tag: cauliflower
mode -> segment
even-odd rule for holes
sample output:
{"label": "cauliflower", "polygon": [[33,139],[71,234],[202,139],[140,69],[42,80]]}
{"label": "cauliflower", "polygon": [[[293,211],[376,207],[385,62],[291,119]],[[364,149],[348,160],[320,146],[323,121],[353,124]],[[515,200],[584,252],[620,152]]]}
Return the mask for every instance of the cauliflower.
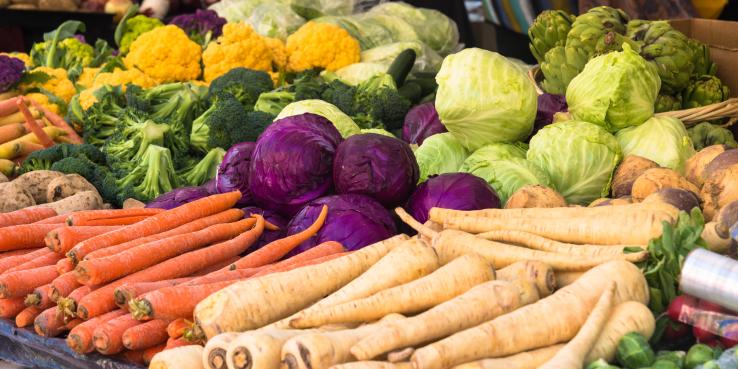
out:
{"label": "cauliflower", "polygon": [[31,53],[31,60],[35,66],[42,66],[68,69],[76,67],[85,67],[89,65],[95,57],[95,52],[92,46],[81,41],[73,37],[69,37],[56,43],[52,40],[36,43],[32,46]]}
{"label": "cauliflower", "polygon": [[21,84],[20,88],[23,93],[33,92],[37,89],[42,89],[58,97],[65,102],[68,103],[76,93],[76,90],[72,82],[68,79],[66,70],[61,68],[37,67],[30,72],[31,74],[42,73],[48,76],[48,80],[43,82],[33,81]]}
{"label": "cauliflower", "polygon": [[179,27],[171,25],[156,28],[139,36],[131,45],[128,55],[124,58],[124,63],[127,68],[137,68],[150,77],[160,83],[196,80],[200,75],[201,47],[190,39]]}
{"label": "cauliflower", "polygon": [[287,54],[286,47],[283,41],[275,38],[263,37],[264,40],[271,51],[273,60],[273,63],[277,70],[284,70],[287,65]]}
{"label": "cauliflower", "polygon": [[86,110],[97,101],[93,92],[103,85],[121,86],[124,92],[127,84],[134,84],[144,88],[148,88],[156,86],[157,82],[153,79],[139,70],[134,68],[126,70],[116,69],[112,72],[108,72],[100,73],[93,77],[90,85],[84,90],[80,92],[79,99],[80,105]]}
{"label": "cauliflower", "polygon": [[10,52],[8,53],[0,53],[0,55],[3,55],[19,59],[23,61],[26,67],[28,67],[32,65],[30,57],[27,53],[17,52]]}
{"label": "cauliflower", "polygon": [[92,86],[94,80],[98,73],[100,72],[101,68],[92,68],[88,67],[83,69],[81,73],[76,82],[76,85],[79,87],[86,88]]}
{"label": "cauliflower", "polygon": [[131,45],[139,36],[158,27],[162,27],[164,24],[158,19],[148,17],[144,15],[138,15],[126,20],[125,25],[124,32],[119,42],[119,48],[122,53],[128,52]]}
{"label": "cauliflower", "polygon": [[241,67],[268,72],[272,72],[274,59],[270,47],[265,39],[258,34],[248,25],[244,23],[227,23],[223,28],[223,34],[215,41],[210,43],[203,53],[204,79],[209,82],[222,75],[234,68]]}
{"label": "cauliflower", "polygon": [[47,95],[40,93],[30,93],[25,95],[26,98],[29,98],[34,101],[45,107],[49,110],[59,115],[62,110],[60,106],[50,101]]}
{"label": "cauliflower", "polygon": [[286,48],[288,56],[288,70],[298,72],[316,68],[321,68],[331,71],[335,71],[345,66],[359,62],[361,49],[358,41],[342,28],[333,24],[308,22],[287,38]]}

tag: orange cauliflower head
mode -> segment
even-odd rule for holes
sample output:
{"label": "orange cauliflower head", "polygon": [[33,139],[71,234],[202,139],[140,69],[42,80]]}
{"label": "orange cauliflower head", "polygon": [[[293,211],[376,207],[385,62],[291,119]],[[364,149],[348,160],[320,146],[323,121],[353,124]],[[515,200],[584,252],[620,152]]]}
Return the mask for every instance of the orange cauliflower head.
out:
{"label": "orange cauliflower head", "polygon": [[181,28],[173,25],[161,26],[140,35],[132,44],[123,62],[127,68],[137,68],[145,74],[160,83],[164,83],[195,80],[201,75],[200,63],[202,50],[198,44],[190,40]]}
{"label": "orange cauliflower head", "polygon": [[263,37],[258,34],[248,25],[244,23],[227,23],[223,28],[223,34],[208,45],[202,56],[204,67],[204,80],[209,82],[222,75],[234,68],[240,67],[268,72],[272,72],[274,60],[271,49]]}
{"label": "orange cauliflower head", "polygon": [[288,70],[297,72],[315,68],[321,68],[331,71],[337,70],[345,66],[359,62],[361,49],[358,41],[342,28],[332,24],[324,23],[308,22],[287,38],[286,47],[288,58]]}

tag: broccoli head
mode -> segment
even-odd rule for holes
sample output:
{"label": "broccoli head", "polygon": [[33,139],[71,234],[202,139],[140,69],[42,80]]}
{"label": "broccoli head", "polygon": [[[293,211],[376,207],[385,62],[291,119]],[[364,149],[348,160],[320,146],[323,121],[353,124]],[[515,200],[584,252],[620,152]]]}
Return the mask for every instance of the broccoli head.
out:
{"label": "broccoli head", "polygon": [[284,107],[296,100],[295,93],[287,91],[273,91],[271,92],[262,93],[254,106],[254,111],[264,112],[277,116],[284,108]]}
{"label": "broccoli head", "polygon": [[126,105],[125,96],[120,86],[113,87],[106,85],[95,90],[94,95],[97,102],[84,111],[82,114],[81,124],[83,128],[85,142],[99,146],[103,144],[115,131]]}
{"label": "broccoli head", "polygon": [[96,188],[105,202],[113,204],[120,207],[122,203],[118,198],[119,187],[115,181],[115,177],[111,174],[107,168],[94,162],[83,156],[77,156],[75,157],[67,157],[53,163],[49,169],[67,174],[78,174],[82,176]]}
{"label": "broccoli head", "polygon": [[234,68],[211,82],[208,95],[211,100],[217,100],[220,93],[226,92],[234,96],[243,106],[248,111],[253,110],[253,107],[260,95],[265,92],[271,91],[274,87],[271,77],[265,72],[252,70],[244,68]]}
{"label": "broccoli head", "polygon": [[320,99],[322,94],[328,86],[325,82],[319,75],[319,70],[307,70],[309,71],[302,72],[295,77],[290,88],[295,94],[295,101],[315,99]]}
{"label": "broccoli head", "polygon": [[355,118],[356,123],[362,128],[385,128],[391,130],[401,128],[404,120],[404,118],[411,106],[411,102],[400,94],[391,76],[387,74],[380,74],[374,76],[358,85],[354,97],[353,111],[350,115]]}
{"label": "broccoli head", "polygon": [[[355,88],[337,79],[335,79],[327,84],[326,88],[322,91],[320,99],[321,99],[332,104],[348,115],[354,115],[354,98],[356,94]],[[366,126],[361,128],[367,128]]]}
{"label": "broccoli head", "polygon": [[193,160],[193,165],[186,167],[184,170],[180,171],[180,175],[185,185],[195,186],[199,186],[211,179],[215,178],[219,166],[222,161],[225,154],[225,150],[218,147],[211,150],[200,161]]}
{"label": "broccoli head", "polygon": [[99,149],[92,145],[88,144],[77,145],[62,143],[53,146],[47,149],[36,151],[30,154],[24,161],[20,169],[20,173],[24,173],[36,170],[49,170],[55,162],[59,161],[65,158],[85,158],[97,165],[106,165],[105,155]]}
{"label": "broccoli head", "polygon": [[123,198],[132,197],[142,201],[147,202],[157,197],[162,194],[170,191],[179,186],[179,179],[175,171],[170,150],[164,147],[156,145],[150,145],[146,150],[130,172],[120,178],[115,182],[120,189],[119,194],[119,200]]}
{"label": "broccoli head", "polygon": [[[225,92],[219,92],[213,103],[206,111],[193,121],[190,139],[190,143],[193,148],[204,153],[215,147],[229,148],[230,146],[228,138],[231,134],[243,129],[243,121],[246,111],[236,98],[232,94]],[[210,136],[214,134],[215,138]]]}
{"label": "broccoli head", "polygon": [[127,109],[121,120],[118,128],[112,137],[106,141],[102,149],[106,156],[107,160],[116,172],[128,172],[136,165],[135,162],[141,159],[149,146],[154,145],[164,146],[166,141],[166,137],[171,135],[170,129],[169,125],[157,123],[149,119],[143,114],[132,109]]}

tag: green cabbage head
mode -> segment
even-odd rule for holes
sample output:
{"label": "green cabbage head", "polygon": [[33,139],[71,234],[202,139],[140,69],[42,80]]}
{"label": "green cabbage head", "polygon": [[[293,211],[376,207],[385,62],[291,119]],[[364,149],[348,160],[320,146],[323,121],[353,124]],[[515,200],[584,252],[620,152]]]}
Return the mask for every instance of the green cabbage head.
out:
{"label": "green cabbage head", "polygon": [[678,119],[670,117],[660,117],[654,116],[640,126],[623,129],[615,135],[625,155],[634,155],[643,157],[653,161],[663,167],[669,168],[683,174],[686,160],[696,153],[692,142],[683,123]]}
{"label": "green cabbage head", "polygon": [[566,99],[571,113],[574,119],[593,123],[601,126],[612,132],[616,132],[621,129],[642,124],[653,115],[655,103],[661,84],[656,66],[646,60],[630,48],[628,44],[623,44],[623,52],[613,52],[593,58],[586,65],[583,71],[572,80],[566,91]]}
{"label": "green cabbage head", "polygon": [[429,176],[441,174],[445,173],[458,172],[465,159],[470,155],[467,150],[455,136],[447,132],[433,135],[425,139],[422,144],[414,152],[420,171],[419,183],[424,182]]}
{"label": "green cabbage head", "polygon": [[337,107],[325,101],[316,99],[309,99],[288,104],[279,114],[275,119],[276,120],[291,116],[307,113],[311,113],[322,116],[332,122],[343,138],[361,133],[360,127],[353,121],[353,119],[344,113]]}
{"label": "green cabbage head", "polygon": [[520,188],[526,185],[532,185],[541,184],[550,187],[551,183],[549,176],[544,171],[531,161],[518,157],[509,157],[497,160],[479,161],[473,166],[466,168],[462,170],[486,180],[497,193],[502,203],[506,203],[509,197]]}
{"label": "green cabbage head", "polygon": [[548,174],[554,189],[560,192],[566,199],[569,204],[588,204],[595,199],[606,196],[609,192],[613,171],[622,158],[622,152],[617,140],[614,136],[601,127],[594,124],[580,121],[571,120],[552,124],[543,128],[531,138],[527,159],[536,164]]}
{"label": "green cabbage head", "polygon": [[468,149],[474,151],[488,144],[499,142],[511,142],[522,141],[531,133],[537,109],[537,96],[534,86],[525,73],[511,61],[497,53],[475,48],[470,48],[446,57],[436,78],[438,85],[435,106],[441,121],[452,134]]}
{"label": "green cabbage head", "polygon": [[526,158],[527,145],[523,143],[508,144],[506,143],[496,143],[487,145],[475,151],[465,160],[460,169],[463,172],[468,172],[471,168],[476,166],[481,163],[486,162],[502,160],[510,158]]}

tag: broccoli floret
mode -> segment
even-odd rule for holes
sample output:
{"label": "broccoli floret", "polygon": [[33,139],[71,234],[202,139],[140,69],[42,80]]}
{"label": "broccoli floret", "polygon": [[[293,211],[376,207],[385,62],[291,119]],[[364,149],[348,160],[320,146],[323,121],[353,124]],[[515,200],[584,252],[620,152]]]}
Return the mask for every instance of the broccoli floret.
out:
{"label": "broccoli floret", "polygon": [[226,92],[220,92],[212,105],[206,111],[193,121],[192,130],[190,137],[190,143],[193,148],[204,153],[215,147],[228,148],[234,143],[230,138],[231,134],[236,134],[245,128],[243,122],[246,112],[244,108],[234,96]]}
{"label": "broccoli floret", "polygon": [[117,173],[125,173],[129,171],[136,165],[135,162],[141,159],[149,146],[154,145],[164,146],[166,141],[166,137],[171,135],[170,126],[165,124],[159,124],[145,117],[144,114],[128,109],[121,119],[119,127],[111,138],[107,140],[103,148],[108,161]]}
{"label": "broccoli floret", "polygon": [[273,123],[276,116],[265,112],[255,111],[246,113],[245,120],[245,124],[246,128],[232,135],[233,144],[243,142],[255,142],[264,130]]}
{"label": "broccoli floret", "polygon": [[254,111],[258,111],[268,113],[276,116],[289,104],[296,101],[296,93],[285,91],[274,91],[270,92],[262,93],[254,106]]}
{"label": "broccoli floret", "polygon": [[223,159],[226,151],[218,147],[210,150],[198,163],[198,161],[194,161],[194,164],[181,171],[180,176],[186,185],[199,186],[211,179],[215,178],[219,166]]}
{"label": "broccoli floret", "polygon": [[[355,88],[339,80],[334,80],[327,84],[326,89],[321,94],[320,100],[321,99],[330,103],[337,107],[346,114],[350,115],[354,115],[354,99],[356,92]],[[367,128],[366,126],[361,128]]]}
{"label": "broccoli floret", "polygon": [[97,165],[88,159],[83,157],[67,157],[55,162],[50,166],[50,170],[61,172],[67,174],[78,174],[90,181],[90,179],[95,177]]}
{"label": "broccoli floret", "polygon": [[[358,85],[354,97],[354,102],[352,116],[357,124],[363,128],[380,128],[384,127],[391,130],[401,128],[404,118],[411,106],[411,102],[399,93],[391,76],[387,74],[379,74]],[[372,127],[366,127],[368,123]]]}
{"label": "broccoli floret", "polygon": [[127,197],[132,197],[142,201],[147,202],[179,186],[179,180],[176,174],[171,156],[170,150],[164,147],[153,145],[149,145],[140,160],[135,163],[135,167],[127,174],[116,181],[117,186],[121,189],[119,192],[119,199]]}
{"label": "broccoli floret", "polygon": [[64,158],[54,163],[49,169],[67,174],[79,174],[94,186],[105,202],[113,204],[120,207],[122,203],[118,198],[118,193],[120,189],[115,181],[115,177],[106,168],[95,163],[83,156],[71,157]]}
{"label": "broccoli floret", "polygon": [[298,75],[293,81],[291,89],[295,94],[295,101],[314,99],[320,99],[322,94],[328,87],[324,80],[320,76],[320,71],[316,70],[309,70]]}
{"label": "broccoli floret", "polygon": [[74,145],[68,144],[62,144],[53,146],[55,147],[65,145],[63,146],[70,145],[66,148],[70,151],[70,155],[77,157],[81,157],[83,156],[95,163],[103,166],[107,164],[105,154],[99,149],[93,145],[89,144]]}
{"label": "broccoli floret", "polygon": [[24,173],[36,170],[49,170],[55,162],[59,161],[65,158],[85,158],[97,165],[105,165],[106,163],[104,154],[99,149],[92,145],[88,144],[75,145],[71,144],[62,143],[53,146],[47,149],[37,151],[30,154],[24,161],[20,169],[20,173]]}
{"label": "broccoli floret", "polygon": [[225,92],[229,93],[235,97],[243,106],[247,111],[251,111],[259,96],[265,92],[271,91],[274,87],[271,77],[266,72],[250,70],[245,68],[234,68],[211,82],[208,95],[211,100],[217,100],[220,92]]}
{"label": "broccoli floret", "polygon": [[125,97],[120,86],[112,87],[107,85],[98,89],[94,92],[97,102],[83,112],[82,125],[84,129],[84,136],[85,142],[99,146],[103,144],[107,138],[113,135],[119,123],[120,117],[125,109],[126,104]]}

